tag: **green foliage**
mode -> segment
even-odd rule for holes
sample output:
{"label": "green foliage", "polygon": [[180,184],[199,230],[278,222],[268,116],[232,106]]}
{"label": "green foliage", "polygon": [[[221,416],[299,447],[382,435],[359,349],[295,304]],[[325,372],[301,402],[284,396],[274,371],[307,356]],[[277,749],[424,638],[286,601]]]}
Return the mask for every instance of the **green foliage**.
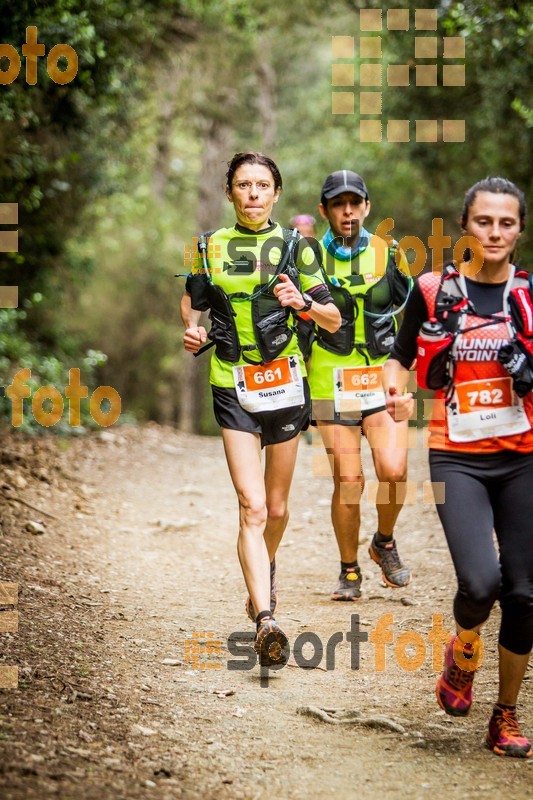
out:
{"label": "green foliage", "polygon": [[[20,323],[25,320],[32,310],[42,302],[42,295],[37,294],[24,302],[25,310],[11,309],[0,309],[0,385],[7,387],[19,370],[28,368],[31,372],[30,380],[26,382],[32,392],[30,398],[24,400],[23,424],[18,429],[25,433],[38,434],[46,430],[35,419],[32,412],[31,398],[38,389],[44,386],[54,386],[65,399],[65,388],[69,383],[69,359],[65,354],[49,355],[41,348],[30,342],[20,327]],[[95,371],[105,363],[108,356],[96,350],[90,349],[70,366],[80,368],[80,379],[82,384],[89,385],[89,397],[95,386]],[[69,434],[81,434],[89,428],[97,428],[89,412],[89,400],[81,400],[81,425],[74,427],[69,426],[67,410],[59,422],[50,428],[54,433]],[[5,395],[0,398],[0,425],[9,425],[12,419],[12,403]],[[45,402],[45,411],[50,411]]]}
{"label": "green foliage", "polygon": [[[452,3],[439,16],[437,35],[465,38],[466,86],[415,86],[413,37],[390,34],[385,44],[388,62],[410,64],[411,86],[401,91],[389,86],[384,93],[384,102],[392,119],[466,119],[466,141],[456,143],[422,143],[413,141],[392,146],[395,157],[409,167],[410,176],[406,187],[410,202],[397,206],[402,227],[415,228],[415,233],[425,240],[429,232],[429,223],[433,217],[444,217],[447,233],[459,232],[456,224],[465,191],[475,182],[488,175],[502,175],[514,181],[529,197],[533,188],[531,157],[533,149],[531,89],[533,5],[521,2],[505,5],[493,0],[466,0]],[[522,264],[533,264],[533,237],[526,232],[520,246]],[[408,5],[412,10],[420,4],[410,1]],[[443,61],[439,58],[439,76]]]}
{"label": "green foliage", "polygon": [[99,220],[93,236],[68,244],[67,261],[90,263],[90,271],[78,300],[76,318],[71,318],[68,297],[56,311],[56,320],[66,327],[73,340],[105,351],[109,359],[98,372],[102,382],[114,387],[122,397],[124,410],[144,419],[155,419],[167,422],[176,421],[176,408],[179,401],[179,377],[183,355],[178,337],[179,333],[177,299],[182,291],[173,275],[183,271],[183,243],[177,253],[174,235],[175,216],[153,205],[149,192],[132,188],[131,193],[114,195],[112,203],[104,198],[96,206]]}
{"label": "green foliage", "polygon": [[[275,217],[284,224],[297,212],[317,213],[320,188],[327,173],[346,166],[364,174],[373,201],[369,228],[392,216],[397,240],[408,234],[427,241],[433,217],[443,217],[447,235],[460,236],[457,219],[466,187],[487,174],[503,173],[530,194],[533,114],[530,89],[533,5],[520,2],[504,5],[488,0],[440,3],[438,36],[463,36],[466,40],[466,87],[417,87],[413,76],[409,89],[383,88],[385,116],[392,119],[467,118],[467,140],[463,143],[359,143],[357,115],[331,115],[331,35],[359,36],[358,9],[382,6],[374,0],[297,0],[257,7],[242,0],[59,0],[11,3],[0,0],[1,39],[20,50],[28,25],[35,25],[47,51],[58,42],[72,45],[79,55],[79,71],[73,83],[60,87],[48,78],[45,59],[39,59],[38,84],[28,87],[23,74],[9,86],[0,86],[0,200],[20,204],[20,253],[0,255],[0,284],[19,284],[21,300],[34,299],[20,311],[0,310],[0,376],[5,384],[22,363],[29,365],[36,385],[66,386],[69,364],[81,367],[83,383],[92,383],[96,367],[100,382],[117,388],[127,413],[168,423],[178,420],[187,355],[182,350],[178,306],[183,284],[172,276],[186,271],[184,249],[201,225],[232,224],[232,209],[223,196],[225,161],[240,149],[263,149],[279,162],[285,183]],[[414,34],[382,31],[384,63],[408,63],[414,72]],[[200,367],[205,381],[205,409],[196,408],[203,431],[212,431],[205,355]],[[521,244],[523,263],[533,262],[532,236]],[[84,361],[90,351],[107,353],[108,360],[96,366]],[[413,19],[417,1],[403,0]]]}
{"label": "green foliage", "polygon": [[[54,44],[65,43],[76,49],[79,65],[77,75],[71,83],[63,86],[54,83],[47,74],[45,58],[38,58],[38,77],[36,86],[26,84],[24,61],[19,77],[9,85],[0,87],[0,196],[3,202],[19,203],[20,252],[0,256],[0,279],[3,284],[17,283],[25,295],[38,290],[51,297],[59,289],[52,276],[62,255],[65,240],[79,227],[85,210],[94,198],[113,189],[113,171],[108,165],[127,138],[135,121],[134,102],[149,90],[148,66],[162,56],[162,49],[191,34],[179,27],[185,18],[180,4],[118,0],[107,3],[96,0],[80,3],[73,0],[54,0],[45,4],[23,0],[19,4],[1,3],[2,40],[19,50],[26,39],[26,26],[35,25],[38,31],[38,42],[44,44],[47,53]],[[64,280],[75,281],[76,275],[67,275]]]}

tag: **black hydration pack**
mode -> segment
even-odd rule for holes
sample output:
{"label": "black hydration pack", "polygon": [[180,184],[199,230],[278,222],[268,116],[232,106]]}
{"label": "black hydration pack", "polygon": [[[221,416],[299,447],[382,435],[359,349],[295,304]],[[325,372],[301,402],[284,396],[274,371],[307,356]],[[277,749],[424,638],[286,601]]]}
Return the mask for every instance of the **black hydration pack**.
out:
{"label": "black hydration pack", "polygon": [[328,351],[338,355],[349,355],[354,348],[355,332],[355,321],[358,309],[355,299],[348,290],[329,281],[326,276],[328,289],[341,316],[341,325],[337,331],[333,333],[317,325],[316,338],[318,345]]}
{"label": "black hydration pack", "polygon": [[[462,317],[470,313],[487,321],[468,329],[469,331],[506,321],[508,327],[510,342],[500,348],[498,359],[513,379],[513,388],[520,397],[524,397],[533,387],[533,276],[524,270],[515,270],[508,295],[504,296],[504,319],[498,314],[481,315],[477,313],[462,288],[461,277],[453,264],[446,264],[444,268],[435,299],[433,315],[429,317],[440,325],[446,337],[436,349],[435,356],[430,363],[425,365],[425,371],[431,375],[431,380],[417,378],[422,388],[439,389],[447,387],[447,394],[451,393],[455,363],[453,353],[453,343],[462,330]],[[420,286],[430,313],[430,310],[424,287]],[[417,375],[419,372],[419,364],[417,359]]]}
{"label": "black hydration pack", "polygon": [[[297,337],[299,349],[302,355],[305,362],[311,357],[312,345],[316,337],[315,322],[304,313],[303,317],[299,312],[295,320],[295,332]],[[314,237],[304,237],[304,239],[312,250],[317,271],[322,269],[322,253],[320,245]]]}
{"label": "black hydration pack", "polygon": [[[274,360],[286,348],[294,334],[294,330],[288,325],[292,311],[290,307],[282,307],[273,291],[280,273],[288,275],[295,285],[300,288],[299,272],[294,261],[293,251],[299,236],[296,230],[283,229],[284,245],[279,263],[272,278],[266,283],[261,283],[255,286],[252,294],[239,292],[228,294],[212,280],[207,259],[207,246],[211,232],[201,236],[198,245],[205,272],[194,275],[189,285],[192,307],[201,310],[209,310],[211,326],[208,336],[210,343],[201,348],[195,355],[199,355],[214,345],[216,354],[221,360],[235,363],[242,359],[250,363],[265,363]],[[235,321],[236,314],[232,302],[250,302],[255,344],[241,345]],[[246,352],[258,350],[261,361],[248,359]]]}
{"label": "black hydration pack", "polygon": [[[324,270],[324,277],[334,302],[341,314],[341,326],[334,334],[318,326],[316,336],[318,344],[326,350],[338,355],[350,355],[355,348],[364,357],[366,362],[390,353],[396,333],[393,311],[394,305],[401,306],[406,300],[410,291],[410,279],[398,270],[395,262],[396,248],[390,248],[389,257],[385,273],[365,294],[351,294],[346,288],[333,284]],[[355,343],[355,325],[359,310],[358,299],[363,299],[364,328],[365,342]]]}

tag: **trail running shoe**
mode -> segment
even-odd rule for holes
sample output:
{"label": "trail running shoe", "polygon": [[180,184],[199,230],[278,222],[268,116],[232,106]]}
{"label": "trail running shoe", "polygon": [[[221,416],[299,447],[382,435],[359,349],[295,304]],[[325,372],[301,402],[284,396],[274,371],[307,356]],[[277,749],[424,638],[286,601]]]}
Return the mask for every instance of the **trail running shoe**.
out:
{"label": "trail running shoe", "polygon": [[257,653],[260,665],[264,667],[281,666],[287,663],[289,652],[288,641],[287,637],[273,617],[262,619],[256,634],[254,642],[254,647]]}
{"label": "trail running shoe", "polygon": [[[444,669],[437,682],[436,691],[437,700],[442,709],[451,716],[465,716],[469,713],[472,703],[472,688],[475,670],[470,671],[464,670],[457,666],[454,659],[454,646],[458,637],[454,636],[447,644],[445,654]],[[456,651],[461,653],[461,645],[460,641]],[[467,645],[462,649],[467,651]]]}
{"label": "trail running shoe", "polygon": [[497,754],[510,757],[523,758],[529,758],[533,753],[529,740],[521,735],[517,716],[515,710],[494,708],[493,713],[489,722],[489,728],[486,740],[487,747]]}
{"label": "trail running shoe", "polygon": [[[275,615],[278,605],[277,599],[276,578],[276,569],[275,558],[270,564],[270,580],[271,586],[270,609],[272,615]],[[255,624],[256,621],[257,613],[256,613],[250,597],[249,595],[245,604],[245,609],[248,616]]]}
{"label": "trail running shoe", "polygon": [[341,570],[337,587],[331,595],[331,600],[344,601],[355,601],[360,599],[361,595],[361,591],[362,575],[358,566],[348,570]]}
{"label": "trail running shoe", "polygon": [[394,539],[383,543],[377,542],[377,533],[374,535],[369,548],[369,553],[371,557],[377,564],[381,566],[383,579],[386,584],[393,588],[405,587],[409,584],[411,577],[409,569],[402,562],[398,553]]}

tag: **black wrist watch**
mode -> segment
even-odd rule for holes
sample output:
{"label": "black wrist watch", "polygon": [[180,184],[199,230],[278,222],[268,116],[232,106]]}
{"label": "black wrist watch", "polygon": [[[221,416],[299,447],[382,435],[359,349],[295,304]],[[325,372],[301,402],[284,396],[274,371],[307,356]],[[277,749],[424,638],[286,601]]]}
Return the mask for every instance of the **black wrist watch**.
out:
{"label": "black wrist watch", "polygon": [[304,305],[300,310],[299,308],[299,312],[308,312],[311,307],[313,303],[313,299],[311,295],[305,292],[301,294],[304,301]]}

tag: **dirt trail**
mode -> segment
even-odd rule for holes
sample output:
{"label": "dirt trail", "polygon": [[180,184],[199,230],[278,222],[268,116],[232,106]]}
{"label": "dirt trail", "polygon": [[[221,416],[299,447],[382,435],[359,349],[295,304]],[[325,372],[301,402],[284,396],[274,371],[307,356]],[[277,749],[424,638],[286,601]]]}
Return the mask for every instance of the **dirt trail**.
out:
{"label": "dirt trail", "polygon": [[[410,479],[419,483],[418,502],[405,507],[397,529],[401,552],[415,574],[411,587],[396,592],[383,587],[378,571],[362,545],[363,598],[358,604],[333,603],[328,599],[339,565],[329,519],[330,478],[313,476],[313,457],[322,451],[302,441],[291,501],[291,519],[278,557],[279,618],[292,643],[305,631],[317,634],[325,650],[318,669],[301,669],[295,662],[261,680],[259,670],[227,670],[229,633],[251,630],[243,610],[245,590],[235,554],[236,500],[225,466],[220,439],[185,436],[153,426],[127,428],[63,446],[4,441],[4,535],[0,537],[1,579],[19,582],[19,634],[1,634],[3,663],[20,665],[21,688],[0,691],[0,795],[7,800],[38,798],[245,798],[375,798],[476,798],[505,790],[513,798],[533,798],[533,763],[495,758],[481,746],[495,691],[496,610],[485,632],[486,657],[475,684],[475,704],[469,719],[451,719],[439,710],[434,697],[435,673],[428,636],[435,614],[444,614],[444,629],[451,629],[452,567],[434,508],[422,502],[422,481],[427,480],[426,456],[422,449],[411,451]],[[359,614],[361,632],[370,634],[384,614],[390,614],[394,641],[385,646],[385,671],[376,670],[377,647],[370,641],[361,642],[359,669],[352,669],[350,644],[346,639],[352,614]],[[533,737],[532,667],[524,685],[520,710],[524,729]],[[417,655],[400,636],[411,633],[424,660],[418,671],[407,671],[404,659]],[[337,640],[334,669],[326,670],[326,644],[336,632]],[[363,531],[367,537],[374,530],[375,512],[365,501]],[[205,643],[210,632],[222,647],[195,654],[194,645]],[[331,710],[323,720],[297,712],[308,706]],[[44,523],[46,533],[37,537],[24,529],[28,520]],[[16,495],[58,518],[54,519],[13,501]],[[350,724],[326,721],[356,709]],[[303,657],[312,657],[312,645],[305,645]]]}

